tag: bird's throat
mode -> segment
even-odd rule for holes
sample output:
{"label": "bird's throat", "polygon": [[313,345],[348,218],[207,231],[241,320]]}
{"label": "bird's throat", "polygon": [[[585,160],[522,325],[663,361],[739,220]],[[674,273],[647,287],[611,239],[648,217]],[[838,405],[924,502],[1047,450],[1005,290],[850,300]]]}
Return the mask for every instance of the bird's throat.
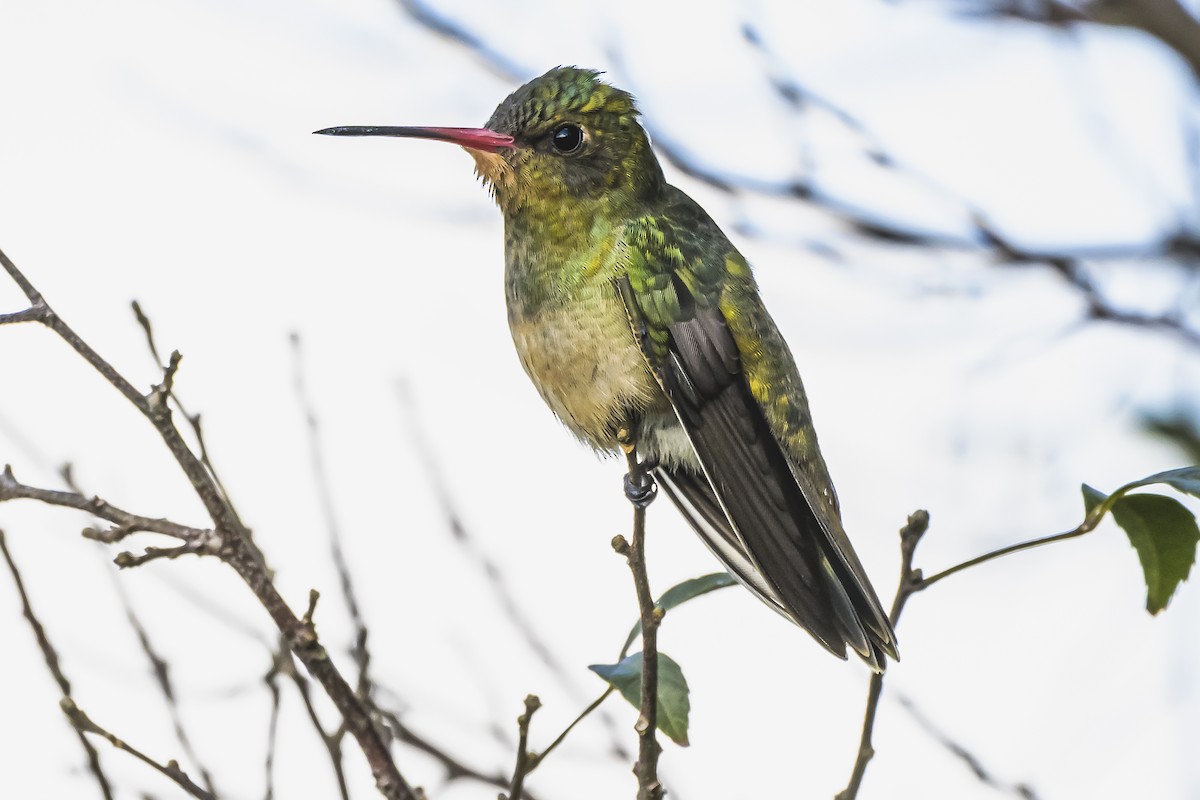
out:
{"label": "bird's throat", "polygon": [[472,157],[476,165],[476,173],[494,195],[498,197],[500,193],[511,193],[514,188],[513,173],[511,165],[501,153],[481,151],[469,148],[464,148]]}

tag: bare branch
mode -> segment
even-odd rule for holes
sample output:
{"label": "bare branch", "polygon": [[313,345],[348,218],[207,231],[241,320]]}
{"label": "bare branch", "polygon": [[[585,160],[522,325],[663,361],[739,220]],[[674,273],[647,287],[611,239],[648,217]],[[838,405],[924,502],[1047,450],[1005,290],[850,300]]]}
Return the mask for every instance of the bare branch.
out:
{"label": "bare branch", "polygon": [[625,556],[633,577],[642,626],[642,662],[640,715],[635,727],[639,740],[639,754],[633,769],[638,781],[638,800],[662,800],[664,790],[657,773],[657,763],[661,748],[656,739],[657,717],[657,631],[663,616],[663,610],[656,606],[650,590],[645,561],[645,509],[654,498],[657,487],[646,463],[638,460],[631,424],[618,431],[618,439],[626,455],[628,471],[625,480],[626,494],[634,509],[632,539],[627,543],[619,536],[613,540],[614,550]]}
{"label": "bare branch", "polygon": [[40,322],[44,320],[47,308],[43,305],[39,304],[25,309],[21,311],[0,315],[0,325],[9,324],[14,324],[26,322]]}
{"label": "bare branch", "polygon": [[510,80],[519,80],[525,72],[523,68],[489,45],[479,36],[473,33],[464,25],[440,13],[421,0],[398,0],[399,5],[412,20],[440,38],[463,46],[470,52],[477,56],[483,65],[499,77]]}
{"label": "bare branch", "polygon": [[265,800],[274,800],[274,767],[278,736],[278,725],[282,698],[278,680],[280,660],[287,657],[290,662],[290,653],[286,648],[286,644],[281,642],[280,650],[273,654],[272,666],[263,679],[271,696],[271,707],[268,726],[268,740],[265,761]]}
{"label": "bare branch", "polygon": [[1037,800],[1037,795],[1034,789],[1026,783],[1008,783],[996,777],[985,767],[979,758],[969,751],[966,747],[935,727],[916,707],[912,700],[906,697],[898,698],[899,704],[907,710],[924,730],[963,762],[980,782],[998,791],[1014,795],[1025,800]]}
{"label": "bare branch", "polygon": [[[337,669],[311,628],[302,623],[277,591],[262,555],[205,463],[191,451],[173,422],[169,403],[151,403],[150,397],[141,393],[77,335],[48,305],[29,281],[1,250],[0,263],[25,294],[32,307],[44,306],[45,310],[38,321],[54,331],[128,399],[152,424],[172,454],[211,518],[215,532],[213,546],[219,549],[218,556],[235,570],[263,605],[295,654],[324,689],[342,716],[347,729],[356,739],[371,768],[378,791],[391,800],[416,800],[417,795],[401,775],[367,708]],[[153,557],[171,557],[168,552]],[[89,507],[80,509],[96,513]]]}
{"label": "bare branch", "polygon": [[542,751],[530,755],[530,764],[527,771],[531,772],[535,770],[553,750],[557,748],[580,722],[594,711],[615,691],[615,687],[609,686],[599,697],[588,706]]}
{"label": "bare branch", "polygon": [[165,700],[174,731],[188,761],[195,765],[205,789],[215,797],[217,793],[211,773],[200,760],[184,726],[168,662],[157,651],[144,625],[136,614],[120,580],[115,580],[115,573],[108,569],[125,610],[126,616],[138,639],[140,645],[150,664],[158,687]]}
{"label": "bare branch", "polygon": [[168,398],[172,396],[174,379],[182,357],[178,350],[172,352],[168,365],[164,369],[162,382],[153,386],[148,396],[148,403],[152,409],[165,405]]}
{"label": "bare branch", "polygon": [[1091,23],[1139,29],[1151,35],[1173,50],[1186,61],[1196,76],[1200,78],[1200,25],[1184,6],[1175,0],[1093,0],[1074,6],[1055,0],[1041,0],[1037,2],[1020,2],[1016,0],[991,0],[991,2],[977,3],[972,12],[978,15],[1013,18],[1061,27],[1082,23]]}
{"label": "bare branch", "polygon": [[338,576],[340,588],[355,630],[354,641],[350,651],[358,669],[357,692],[364,702],[370,703],[372,684],[369,673],[370,655],[367,645],[369,633],[360,606],[344,551],[340,526],[337,519],[320,439],[320,427],[315,408],[308,394],[304,375],[301,342],[298,334],[293,333],[290,338],[292,347],[295,393],[305,419],[310,457],[310,463],[320,508],[327,528],[332,558]]}
{"label": "bare branch", "polygon": [[[47,637],[43,626],[33,610],[21,575],[8,548],[4,532],[0,529],[0,550],[11,574],[21,602],[23,615],[31,627],[47,666],[62,695],[62,703],[69,703],[74,707],[71,685],[62,671],[57,652]],[[85,731],[68,714],[68,718],[85,752],[90,770],[105,800],[113,800],[112,788],[101,765],[98,753],[85,736]]]}
{"label": "bare branch", "polygon": [[216,800],[215,796],[193,782],[174,760],[161,764],[94,722],[78,707],[70,697],[64,697],[61,702],[62,709],[77,730],[101,736],[117,749],[125,751],[170,779],[190,795],[200,800]]}
{"label": "bare branch", "polygon": [[[909,516],[906,525],[900,530],[901,550],[902,555],[900,577],[889,615],[893,628],[897,625],[908,598],[922,588],[920,582],[921,577],[920,570],[915,570],[912,566],[916,548],[928,528],[929,516],[928,511],[918,510]],[[884,675],[881,671],[871,676],[859,748],[848,786],[835,796],[835,800],[854,800],[857,796],[868,765],[875,753],[872,742],[872,735],[879,701],[882,693]]]}
{"label": "bare branch", "polygon": [[[211,773],[200,760],[185,728],[170,671],[170,665],[159,653],[142,621],[135,611],[124,585],[112,570],[106,570],[124,610],[127,620],[134,631],[141,647],[149,662],[157,684],[164,698],[174,731],[187,759],[196,766],[205,789],[215,797],[217,793]],[[59,469],[59,475],[68,488],[79,494],[84,494],[75,480],[71,463],[65,463]],[[84,536],[103,542],[117,541],[108,537],[103,533],[85,528]],[[117,527],[114,531],[123,530]]]}
{"label": "bare branch", "polygon": [[[224,501],[233,512],[234,516],[238,516],[230,496],[214,466],[205,439],[200,414],[189,414],[172,385],[168,389],[167,394],[187,420],[196,439],[202,464],[207,468],[217,486]],[[157,346],[151,321],[135,299],[131,304],[136,320],[144,332],[150,353],[157,364],[161,364],[162,360]]]}
{"label": "bare branch", "polygon": [[[920,509],[909,516],[907,524],[901,530],[901,574],[890,614],[892,625],[897,626],[908,598],[948,577],[970,568],[1007,555],[1040,546],[1081,536],[1093,530],[1104,517],[1100,515],[1089,515],[1080,525],[1071,531],[1035,539],[1001,548],[961,563],[926,578],[920,569],[913,568],[913,560],[918,543],[928,527],[929,513]],[[871,678],[859,749],[850,780],[846,788],[836,796],[835,800],[855,800],[868,764],[873,756],[872,735],[877,709],[883,687],[883,673],[877,673]]]}
{"label": "bare branch", "polygon": [[296,670],[291,651],[287,649],[287,641],[281,641],[281,646],[271,673],[267,677],[270,686],[274,674],[282,674],[290,680],[296,688],[311,724],[325,748],[339,789],[339,797],[345,800],[350,796],[345,774],[342,747],[342,736],[340,727],[331,732],[326,729],[317,712],[312,698],[309,681],[305,676]]}
{"label": "bare branch", "polygon": [[[380,708],[378,712],[391,734],[399,741],[433,758],[445,769],[447,781],[470,779],[502,789],[510,789],[510,781],[508,777],[500,774],[485,774],[474,768],[469,766],[432,743],[426,738],[417,734],[401,721],[398,714],[393,711]],[[524,789],[522,793],[523,800],[537,800],[528,790]]]}
{"label": "bare branch", "polygon": [[181,525],[165,519],[145,517],[127,512],[110,504],[96,496],[88,498],[76,492],[42,489],[22,484],[16,480],[10,465],[6,465],[0,476],[0,502],[17,499],[33,499],[49,505],[73,508],[117,524],[117,528],[107,531],[99,531],[89,528],[84,531],[85,537],[107,543],[117,542],[133,532],[150,532],[162,534],[188,543],[207,542],[215,550],[220,547],[219,537],[215,531]]}
{"label": "bare branch", "polygon": [[[331,551],[343,596],[355,630],[351,652],[358,670],[356,694],[380,724],[382,733],[431,756],[445,768],[449,781],[466,778],[506,788],[510,781],[502,775],[488,775],[466,765],[403,724],[397,714],[380,708],[374,696],[378,688],[370,674],[370,652],[367,646],[369,632],[359,604],[342,542],[341,528],[335,510],[320,437],[320,421],[308,392],[300,337],[294,333],[291,337],[294,374],[294,388],[306,425],[311,467],[321,510],[329,535]],[[306,679],[290,667],[289,657],[286,666],[277,665],[268,679],[273,686],[275,671],[285,672],[296,684],[315,729],[327,748],[336,771],[341,772],[341,740],[346,732],[344,725],[331,732],[324,729],[311,703]],[[434,485],[457,532],[462,526],[454,524],[458,517],[444,486],[435,474]],[[428,457],[432,468],[432,455],[423,448],[422,453]],[[527,791],[521,795],[528,800],[534,800]]]}
{"label": "bare branch", "polygon": [[500,800],[518,800],[522,797],[524,781],[533,764],[528,748],[528,737],[530,723],[534,714],[541,706],[541,701],[537,696],[530,694],[524,700],[525,710],[518,718],[518,741],[516,762],[508,794],[500,794]]}
{"label": "bare branch", "polygon": [[139,554],[132,553],[127,551],[118,553],[113,562],[122,569],[138,567],[155,560],[172,560],[187,555],[213,555],[218,553],[219,543],[198,540],[181,545],[167,548],[147,547]]}

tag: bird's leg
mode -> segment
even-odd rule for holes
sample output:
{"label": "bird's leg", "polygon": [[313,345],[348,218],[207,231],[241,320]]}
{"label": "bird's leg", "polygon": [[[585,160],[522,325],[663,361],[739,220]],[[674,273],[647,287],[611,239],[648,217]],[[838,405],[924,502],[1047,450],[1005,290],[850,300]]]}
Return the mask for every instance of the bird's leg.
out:
{"label": "bird's leg", "polygon": [[628,470],[624,478],[624,488],[627,499],[638,509],[644,509],[653,501],[657,493],[657,485],[651,472],[657,465],[657,459],[638,460],[636,449],[636,441],[633,431],[636,426],[631,421],[617,430],[617,440],[627,459]]}

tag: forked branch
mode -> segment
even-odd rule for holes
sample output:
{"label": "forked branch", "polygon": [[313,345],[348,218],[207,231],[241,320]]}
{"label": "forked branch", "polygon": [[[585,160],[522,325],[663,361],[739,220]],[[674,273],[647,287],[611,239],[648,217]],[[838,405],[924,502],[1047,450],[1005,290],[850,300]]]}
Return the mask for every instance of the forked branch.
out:
{"label": "forked branch", "polygon": [[83,510],[114,522],[118,528],[92,536],[103,541],[117,541],[136,531],[154,531],[184,541],[179,547],[149,550],[140,556],[128,556],[122,566],[134,566],[156,558],[170,558],[189,553],[217,556],[239,574],[267,611],[289,647],[334,703],[349,733],[355,737],[370,766],[379,792],[391,800],[416,800],[417,796],[398,770],[368,708],[332,662],[310,623],[306,625],[279,595],[262,555],[206,463],[190,449],[173,420],[170,398],[180,356],[174,353],[164,371],[162,381],[145,394],[139,391],[58,316],[24,274],[1,250],[0,264],[26,296],[30,308],[0,317],[0,325],[37,321],[55,332],[145,416],[162,438],[212,520],[212,530],[183,526],[114,509],[111,505],[74,494],[21,486],[7,470],[0,481],[0,501],[24,497]]}

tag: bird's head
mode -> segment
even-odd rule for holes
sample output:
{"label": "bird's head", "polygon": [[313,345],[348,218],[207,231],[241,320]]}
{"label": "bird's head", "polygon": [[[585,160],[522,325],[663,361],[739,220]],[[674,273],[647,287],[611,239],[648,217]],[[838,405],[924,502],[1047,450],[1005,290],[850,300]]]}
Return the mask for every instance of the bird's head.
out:
{"label": "bird's head", "polygon": [[346,127],[325,129],[316,133],[335,135],[366,135],[422,138],[455,143],[465,148],[476,161],[477,172],[506,214],[581,201],[593,201],[614,205],[631,204],[660,189],[663,175],[638,118],[638,111],[631,95],[599,80],[597,71],[570,67],[557,67],[517,89],[497,107],[484,128],[386,127]]}

